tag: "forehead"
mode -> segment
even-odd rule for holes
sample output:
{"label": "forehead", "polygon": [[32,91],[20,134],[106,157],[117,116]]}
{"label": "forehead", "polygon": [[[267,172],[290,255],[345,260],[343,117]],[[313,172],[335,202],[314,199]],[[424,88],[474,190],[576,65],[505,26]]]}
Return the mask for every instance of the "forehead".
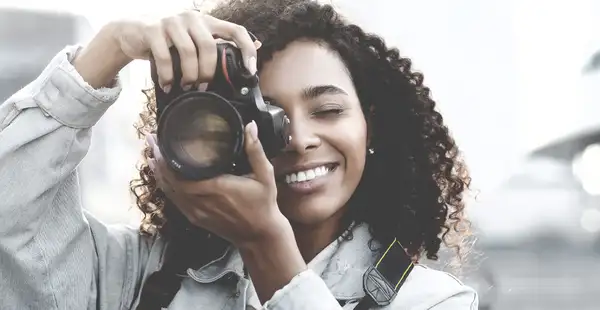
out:
{"label": "forehead", "polygon": [[276,99],[282,103],[286,101],[281,99],[301,96],[303,90],[311,87],[323,85],[332,85],[340,88],[350,95],[355,95],[353,84],[347,69],[340,56],[325,45],[310,41],[301,40],[290,43],[284,50],[276,52],[273,57],[269,62],[265,63],[260,73],[260,87],[263,95]]}

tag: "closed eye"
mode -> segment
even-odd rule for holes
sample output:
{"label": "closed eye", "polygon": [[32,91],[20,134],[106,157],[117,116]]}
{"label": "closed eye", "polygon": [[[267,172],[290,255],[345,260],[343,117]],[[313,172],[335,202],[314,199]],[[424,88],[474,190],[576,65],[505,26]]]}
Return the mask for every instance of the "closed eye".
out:
{"label": "closed eye", "polygon": [[346,109],[338,104],[327,104],[322,106],[317,110],[312,113],[313,116],[319,118],[334,118],[338,116],[342,115],[345,113]]}
{"label": "closed eye", "polygon": [[334,109],[320,110],[313,113],[315,115],[339,115],[343,113],[344,111],[344,109],[338,108],[339,109]]}

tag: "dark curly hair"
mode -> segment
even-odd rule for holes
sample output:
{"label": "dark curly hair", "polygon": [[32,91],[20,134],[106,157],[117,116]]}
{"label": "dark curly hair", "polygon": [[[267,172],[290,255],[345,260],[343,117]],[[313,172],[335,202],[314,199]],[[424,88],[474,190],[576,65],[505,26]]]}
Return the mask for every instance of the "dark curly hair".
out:
{"label": "dark curly hair", "polygon": [[[374,240],[386,245],[396,237],[416,260],[423,256],[437,261],[442,243],[454,250],[461,262],[469,251],[465,241],[470,232],[470,224],[464,213],[465,204],[463,195],[469,186],[470,179],[455,142],[430,96],[430,91],[423,83],[423,74],[412,71],[410,59],[401,57],[398,49],[387,47],[382,38],[364,32],[359,26],[349,23],[340,16],[331,5],[325,5],[309,0],[226,0],[208,13],[212,16],[241,25],[255,34],[263,44],[259,51],[259,67],[271,58],[274,52],[279,51],[295,40],[306,39],[325,44],[340,55],[349,71],[369,125],[371,136],[369,147],[374,150],[374,154],[367,156],[363,177],[349,203],[351,220],[368,223]],[[166,203],[164,194],[158,188],[146,161],[151,154],[148,147],[144,150],[139,179],[131,181],[131,189],[137,199],[137,205],[145,216],[140,230],[149,234],[159,232],[171,240],[183,240],[180,221],[186,221]],[[195,234],[195,243],[206,242],[200,259],[194,258],[195,263],[206,262],[222,253],[226,245],[206,232]],[[140,136],[156,129],[156,106],[151,92],[146,92],[149,101],[137,127]]]}

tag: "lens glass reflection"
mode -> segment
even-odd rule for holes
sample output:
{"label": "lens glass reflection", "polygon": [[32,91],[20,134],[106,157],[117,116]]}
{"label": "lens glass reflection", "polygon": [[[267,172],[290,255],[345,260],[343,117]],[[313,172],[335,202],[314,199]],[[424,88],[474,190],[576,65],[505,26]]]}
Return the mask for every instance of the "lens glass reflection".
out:
{"label": "lens glass reflection", "polygon": [[166,134],[169,139],[169,145],[177,157],[186,164],[197,167],[205,167],[213,165],[224,160],[231,160],[231,156],[233,151],[235,140],[235,134],[227,120],[224,116],[220,115],[214,107],[219,104],[227,104],[220,102],[212,102],[212,100],[204,98],[195,98],[180,106],[171,113]]}

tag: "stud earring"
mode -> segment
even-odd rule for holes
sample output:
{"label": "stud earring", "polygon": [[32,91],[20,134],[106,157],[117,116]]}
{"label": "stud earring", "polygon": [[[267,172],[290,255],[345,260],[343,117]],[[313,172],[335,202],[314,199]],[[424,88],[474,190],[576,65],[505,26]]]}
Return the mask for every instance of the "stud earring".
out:
{"label": "stud earring", "polygon": [[369,148],[368,150],[368,154],[371,155],[375,153],[375,150],[373,148]]}

